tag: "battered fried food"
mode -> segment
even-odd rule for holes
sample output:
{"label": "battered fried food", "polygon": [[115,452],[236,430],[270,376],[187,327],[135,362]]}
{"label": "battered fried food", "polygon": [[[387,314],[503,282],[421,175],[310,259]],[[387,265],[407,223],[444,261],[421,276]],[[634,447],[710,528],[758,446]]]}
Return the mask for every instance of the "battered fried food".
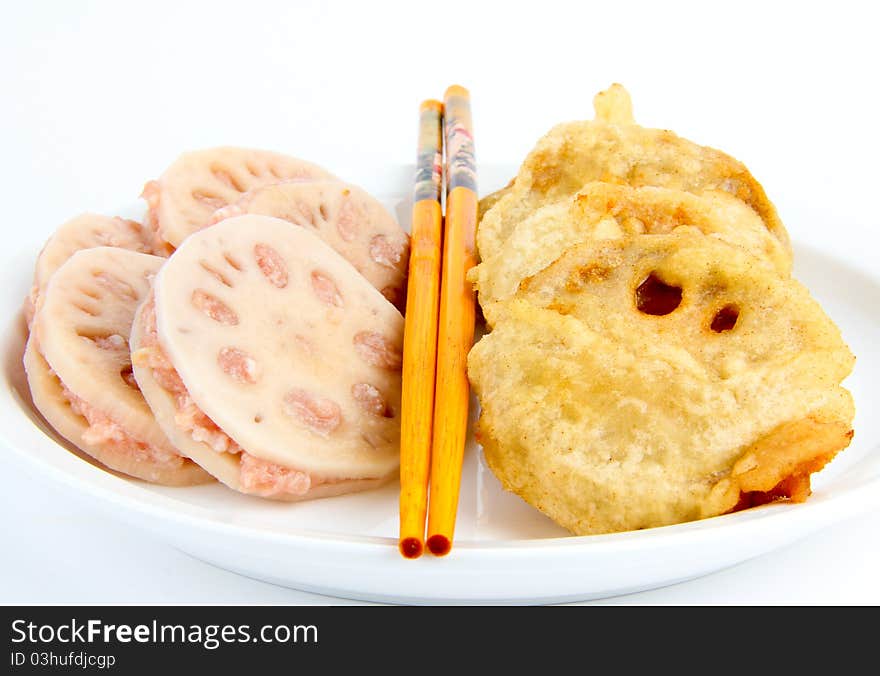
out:
{"label": "battered fried food", "polygon": [[518,223],[539,207],[573,195],[588,182],[599,181],[636,186],[657,186],[698,194],[711,190],[722,190],[742,200],[759,214],[769,231],[789,250],[790,244],[786,230],[760,184],[756,181],[744,165],[723,152],[688,141],[670,131],[645,128],[632,123],[631,104],[625,88],[615,85],[594,99],[597,114],[595,120],[563,123],[555,127],[537,143],[525,160],[510,189],[487,210],[480,223],[476,238],[480,256],[484,259],[496,254]]}
{"label": "battered fried food", "polygon": [[[594,107],[597,119],[610,124],[625,125],[634,123],[631,100],[625,89],[620,84],[614,84],[607,90],[598,93],[594,98]],[[510,192],[515,182],[515,178],[509,181],[504,187],[482,198],[479,202],[479,209],[478,218],[480,218],[503,197]]]}
{"label": "battered fried food", "polygon": [[480,199],[478,203],[478,222],[482,219],[486,212],[490,209],[507,194],[511,191],[515,179],[511,179],[504,187]]}
{"label": "battered fried food", "polygon": [[595,182],[588,184],[572,197],[540,208],[516,226],[496,254],[484,259],[472,272],[482,305],[509,297],[516,291],[521,280],[538,272],[559,257],[570,246],[593,239],[616,239],[641,234],[667,234],[683,227],[693,227],[705,234],[744,247],[785,275],[791,272],[791,256],[779,240],[769,233],[757,213],[740,200],[722,191],[707,191],[701,196],[665,188],[647,187],[634,188],[629,186]]}
{"label": "battered fried food", "polygon": [[852,395],[839,384],[850,373],[854,359],[836,327],[800,283],[773,270],[745,250],[688,228],[669,235],[640,235],[624,240],[595,240],[570,248],[558,261],[523,283],[516,297],[483,307],[494,329],[475,346],[469,357],[469,375],[482,404],[477,433],[489,465],[503,485],[576,534],[604,533],[666,525],[715,515],[775,498],[805,499],[809,495],[810,474],[820,469],[852,439]]}

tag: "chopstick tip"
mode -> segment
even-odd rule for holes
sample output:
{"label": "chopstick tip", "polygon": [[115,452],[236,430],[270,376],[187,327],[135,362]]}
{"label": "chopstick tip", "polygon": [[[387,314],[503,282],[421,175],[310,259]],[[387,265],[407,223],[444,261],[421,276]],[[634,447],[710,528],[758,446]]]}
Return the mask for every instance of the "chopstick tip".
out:
{"label": "chopstick tip", "polygon": [[455,84],[448,87],[443,98],[447,98],[455,96],[460,97],[469,97],[469,91],[464,87],[460,85]]}
{"label": "chopstick tip", "polygon": [[446,536],[437,534],[429,537],[426,544],[429,552],[436,556],[445,556],[451,551],[451,541]]}
{"label": "chopstick tip", "polygon": [[422,102],[420,106],[420,111],[433,110],[442,113],[443,111],[443,103],[435,99],[430,99]]}
{"label": "chopstick tip", "polygon": [[399,541],[399,549],[404,558],[411,559],[419,558],[423,552],[423,546],[421,540],[415,537],[407,537]]}

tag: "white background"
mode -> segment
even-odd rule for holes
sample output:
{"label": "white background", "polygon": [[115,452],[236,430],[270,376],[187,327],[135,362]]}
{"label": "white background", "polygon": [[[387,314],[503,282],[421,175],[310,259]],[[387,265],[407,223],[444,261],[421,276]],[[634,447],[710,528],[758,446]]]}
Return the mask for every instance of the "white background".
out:
{"label": "white background", "polygon": [[[472,90],[478,161],[517,164],[538,137],[559,120],[590,117],[592,95],[615,80],[626,85],[634,97],[637,119],[649,126],[672,128],[685,137],[723,149],[745,162],[771,195],[796,241],[799,220],[828,223],[827,249],[875,251],[880,242],[877,208],[878,107],[876,21],[864,3],[726,3],[456,2],[430,3],[154,2],[36,2],[7,5],[0,28],[0,169],[5,231],[23,228],[46,231],[83,210],[103,211],[134,201],[143,185],[183,150],[225,144],[272,148],[335,168],[349,165],[382,167],[413,161],[417,104],[457,82]],[[48,483],[15,467],[6,467],[0,496],[0,603],[344,603],[250,580],[210,567],[117,523],[111,515],[62,500]],[[659,603],[880,604],[880,512],[870,512],[820,532],[792,546],[698,580],[600,603]]]}

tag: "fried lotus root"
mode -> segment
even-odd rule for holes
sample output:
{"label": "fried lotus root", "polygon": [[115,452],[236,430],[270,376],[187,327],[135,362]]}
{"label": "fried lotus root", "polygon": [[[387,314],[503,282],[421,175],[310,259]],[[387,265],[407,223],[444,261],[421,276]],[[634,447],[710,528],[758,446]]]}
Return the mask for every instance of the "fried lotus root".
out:
{"label": "fried lotus root", "polygon": [[[620,84],[614,84],[608,89],[597,94],[594,98],[594,106],[596,119],[607,123],[621,125],[634,123],[631,100],[625,89]],[[515,182],[515,178],[509,181],[504,187],[481,198],[478,204],[478,219],[481,219],[483,215],[503,197],[511,191]]]}
{"label": "fried lotus root", "polygon": [[307,182],[288,182],[261,187],[243,195],[239,201],[214,213],[210,222],[216,222],[235,215],[256,214],[276,217],[310,229],[353,265],[363,276],[400,310],[404,310],[407,268],[409,252],[409,237],[385,207],[376,199],[358,187],[338,181],[311,181]]}
{"label": "fried lotus root", "polygon": [[230,147],[220,147],[184,153],[167,168],[158,180],[150,181],[145,185],[142,194],[148,205],[147,225],[155,231],[160,239],[175,248],[189,235],[207,225],[215,211],[239,200],[243,194],[259,187],[290,180],[331,180],[336,178],[323,168],[306,161],[269,151]]}
{"label": "fried lotus root", "polygon": [[576,534],[604,533],[666,525],[712,516],[771,499],[803,500],[810,493],[810,476],[850,443],[854,410],[851,394],[840,385],[855,362],[839,331],[801,284],[768,268],[740,249],[702,235],[691,234],[640,236],[628,241],[600,241],[579,245],[526,283],[515,297],[484,308],[494,327],[469,353],[469,375],[482,405],[477,434],[489,464],[504,486]]}
{"label": "fried lotus root", "polygon": [[539,207],[573,195],[589,182],[598,181],[635,186],[656,186],[698,194],[708,190],[720,190],[737,197],[757,212],[767,228],[787,250],[791,250],[787,232],[763,189],[743,164],[719,150],[695,144],[669,131],[641,127],[632,122],[630,97],[621,85],[615,85],[594,99],[597,115],[595,120],[561,123],[541,138],[522,164],[512,186],[483,215],[476,235],[480,258],[490,257],[497,253],[517,224]]}
{"label": "fried lotus root", "polygon": [[399,424],[403,319],[399,312],[348,263],[311,231],[273,217],[248,215],[229,218],[188,238],[156,276],[153,298],[144,303],[135,319],[132,340],[135,375],[166,434],[210,472],[236,491],[273,499],[300,500],[372,488],[396,475],[399,461]]}
{"label": "fried lotus root", "polygon": [[210,482],[212,478],[193,462],[182,456],[161,431],[132,376],[128,339],[135,310],[150,288],[149,278],[157,272],[164,259],[117,248],[99,247],[77,252],[53,274],[43,296],[26,350],[24,363],[34,404],[49,424],[72,444],[110,469],[147,481],[167,485],[189,485]]}
{"label": "fried lotus root", "polygon": [[150,229],[135,221],[89,213],[84,213],[62,224],[45,243],[37,258],[32,289],[25,303],[25,316],[30,327],[41,295],[54,272],[76,252],[80,250],[103,246],[117,247],[137,252],[163,255],[164,251],[160,242],[156,241]]}
{"label": "fried lotus root", "polygon": [[536,273],[554,261],[570,246],[593,239],[618,239],[643,234],[668,234],[682,228],[694,228],[703,233],[746,249],[786,276],[791,272],[790,254],[775,237],[768,232],[757,213],[737,198],[720,191],[708,191],[699,196],[666,188],[646,187],[636,188],[593,181],[586,185],[572,197],[540,208],[517,225],[496,254],[483,260],[471,274],[480,293],[480,301],[484,304],[509,297],[515,292],[523,279]]}
{"label": "fried lotus root", "polygon": [[505,186],[481,198],[478,203],[478,222],[482,220],[483,216],[499,201],[512,190],[514,183],[514,179],[511,179]]}

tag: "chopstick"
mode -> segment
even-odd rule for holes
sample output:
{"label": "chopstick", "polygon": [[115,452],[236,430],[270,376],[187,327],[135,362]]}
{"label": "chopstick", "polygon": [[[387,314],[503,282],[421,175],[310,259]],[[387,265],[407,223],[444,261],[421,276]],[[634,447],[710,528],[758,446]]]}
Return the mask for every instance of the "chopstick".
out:
{"label": "chopstick", "polygon": [[444,98],[444,126],[446,145],[446,209],[442,261],[433,439],[431,459],[430,496],[426,546],[433,555],[442,556],[448,554],[452,545],[460,487],[462,465],[468,422],[469,388],[466,370],[466,359],[473,342],[475,318],[475,300],[473,287],[466,279],[467,272],[476,263],[474,243],[477,213],[476,171],[469,91],[454,84],[446,90]]}
{"label": "chopstick", "polygon": [[428,481],[430,465],[437,343],[437,330],[440,284],[442,225],[441,201],[442,173],[442,127],[443,103],[428,99],[420,105],[419,136],[412,222],[403,354],[401,428],[400,513],[399,550],[405,558],[418,558],[422,554],[428,496]]}

